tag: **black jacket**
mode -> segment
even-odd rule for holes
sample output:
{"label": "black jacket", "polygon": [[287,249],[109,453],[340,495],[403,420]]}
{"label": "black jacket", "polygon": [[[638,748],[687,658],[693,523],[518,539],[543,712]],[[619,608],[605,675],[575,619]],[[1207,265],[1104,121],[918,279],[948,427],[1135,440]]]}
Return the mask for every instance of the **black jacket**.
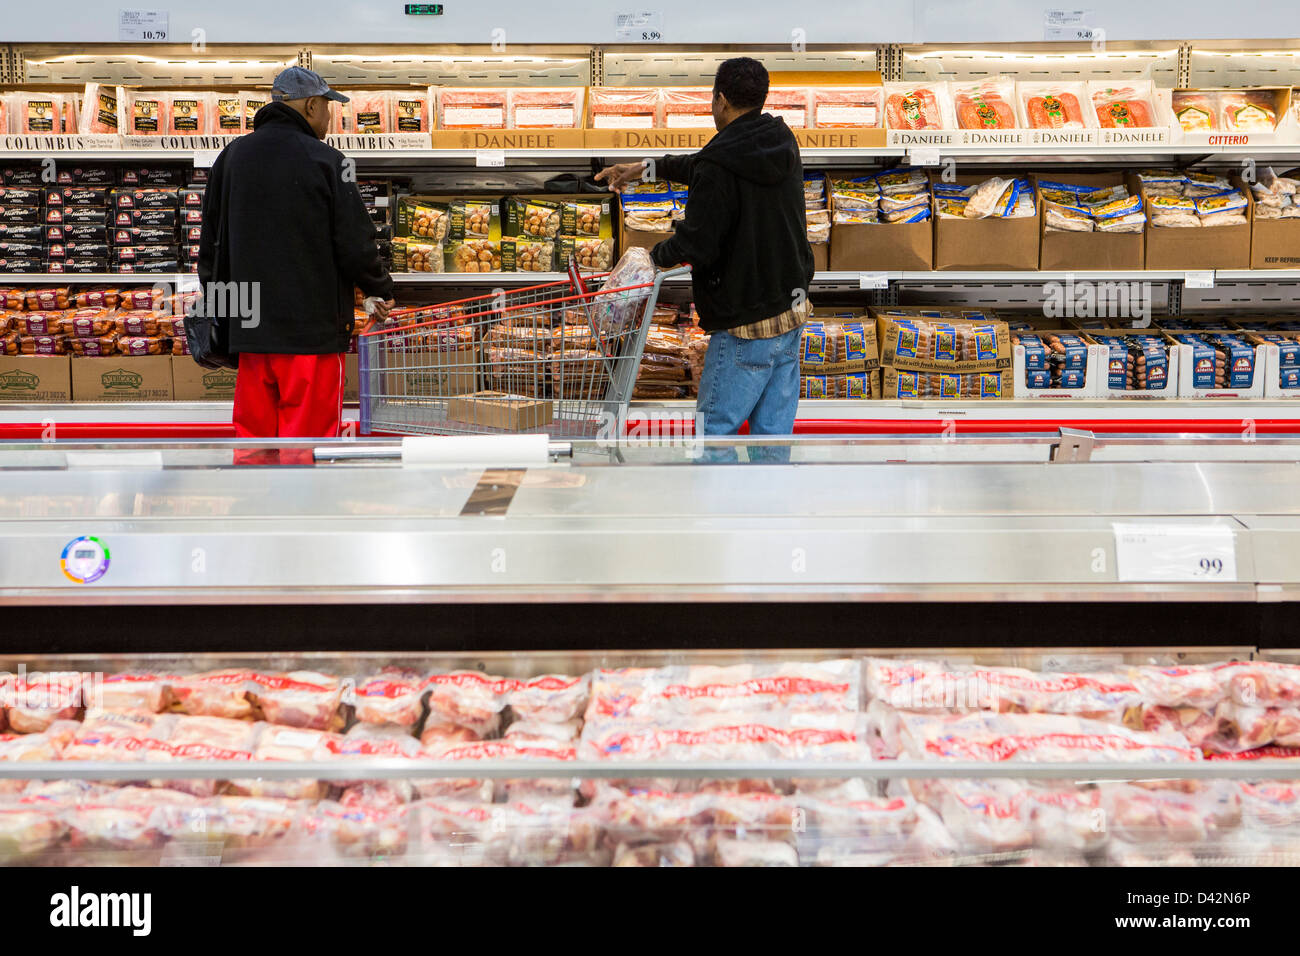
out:
{"label": "black jacket", "polygon": [[695,303],[702,327],[709,331],[724,330],[775,316],[791,308],[798,296],[805,296],[814,273],[813,256],[807,237],[801,162],[797,142],[783,120],[756,110],[736,118],[693,156],[668,156],[658,162],[657,177],[685,183],[690,187],[684,219],[677,224],[674,236],[653,247],[652,258],[661,268],[685,262],[692,266]]}
{"label": "black jacket", "polygon": [[394,286],[380,260],[374,227],[364,207],[352,170],[340,152],[317,139],[305,119],[283,103],[273,102],[257,111],[253,132],[227,145],[213,164],[204,198],[198,275],[206,292],[211,281],[259,284],[235,287],[244,304],[258,303],[257,319],[219,315],[230,328],[230,350],[235,353],[329,354],[347,351],[354,313],[354,284],[366,294],[391,298]]}

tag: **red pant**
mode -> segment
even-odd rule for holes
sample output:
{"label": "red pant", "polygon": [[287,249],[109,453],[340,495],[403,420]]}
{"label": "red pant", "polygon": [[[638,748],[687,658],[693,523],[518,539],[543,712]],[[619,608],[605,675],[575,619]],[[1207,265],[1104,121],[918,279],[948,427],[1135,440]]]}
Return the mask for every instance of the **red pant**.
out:
{"label": "red pant", "polygon": [[337,437],[340,431],[344,385],[344,354],[303,355],[240,353],[233,409],[233,422],[237,438],[302,438]]}

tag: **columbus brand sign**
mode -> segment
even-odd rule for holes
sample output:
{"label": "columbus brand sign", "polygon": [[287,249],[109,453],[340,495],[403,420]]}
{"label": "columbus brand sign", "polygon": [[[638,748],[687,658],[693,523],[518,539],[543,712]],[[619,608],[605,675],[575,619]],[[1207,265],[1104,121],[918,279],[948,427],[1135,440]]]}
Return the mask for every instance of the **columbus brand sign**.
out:
{"label": "columbus brand sign", "polygon": [[32,373],[16,369],[0,374],[0,392],[35,392],[39,385],[39,377]]}
{"label": "columbus brand sign", "polygon": [[143,376],[139,373],[119,368],[101,374],[101,385],[106,391],[119,390],[138,390],[143,382]]}

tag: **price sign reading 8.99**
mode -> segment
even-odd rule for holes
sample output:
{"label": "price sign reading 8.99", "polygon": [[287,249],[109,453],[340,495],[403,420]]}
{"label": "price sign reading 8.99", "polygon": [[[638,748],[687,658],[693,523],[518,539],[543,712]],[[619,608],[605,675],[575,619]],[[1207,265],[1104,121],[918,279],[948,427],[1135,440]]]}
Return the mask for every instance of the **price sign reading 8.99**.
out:
{"label": "price sign reading 8.99", "polygon": [[1231,527],[1215,525],[1146,525],[1115,523],[1113,527],[1115,536],[1117,579],[1122,582],[1237,582],[1234,533]]}
{"label": "price sign reading 8.99", "polygon": [[641,12],[616,14],[615,31],[615,39],[624,42],[662,42],[664,38],[664,15],[662,11],[645,11]]}

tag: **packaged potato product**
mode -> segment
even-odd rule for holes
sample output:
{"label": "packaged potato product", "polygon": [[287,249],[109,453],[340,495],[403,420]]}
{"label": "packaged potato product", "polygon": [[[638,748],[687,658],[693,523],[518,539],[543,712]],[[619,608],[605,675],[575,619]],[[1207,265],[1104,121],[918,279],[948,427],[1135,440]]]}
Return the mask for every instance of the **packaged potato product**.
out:
{"label": "packaged potato product", "polygon": [[812,121],[809,125],[819,128],[879,128],[882,124],[882,105],[884,90],[877,86],[847,86],[843,87],[814,87],[808,93],[812,111]]}
{"label": "packaged potato product", "polygon": [[584,237],[598,237],[605,233],[609,225],[609,201],[605,199],[593,199],[592,201],[570,200],[562,202],[560,232],[564,235]]}
{"label": "packaged potato product", "polygon": [[119,87],[91,82],[86,84],[83,96],[83,104],[79,116],[78,131],[84,134],[97,133],[116,134],[120,132],[121,123],[119,108]]}
{"label": "packaged potato product", "polygon": [[1155,112],[1150,81],[1136,81],[1130,86],[1112,87],[1102,83],[1090,83],[1092,102],[1101,128],[1142,128],[1155,126]]}
{"label": "packaged potato product", "polygon": [[950,87],[959,128],[979,130],[1002,129],[1014,129],[1018,127],[1014,107],[1014,82],[1007,78],[998,78],[973,82],[951,83]]}
{"label": "packaged potato product", "polygon": [[211,114],[214,95],[206,92],[192,92],[187,90],[174,92],[168,95],[168,108],[165,132],[176,135],[205,135],[213,132],[211,125]]}
{"label": "packaged potato product", "polygon": [[495,201],[467,199],[463,200],[452,200],[447,206],[449,216],[447,234],[449,240],[458,240],[480,238],[491,238],[500,234],[499,203]]}
{"label": "packaged potato product", "polygon": [[581,87],[567,88],[530,88],[509,89],[507,97],[509,127],[522,129],[571,128],[580,128],[582,124],[585,89]]}
{"label": "packaged potato product", "polygon": [[648,129],[662,126],[662,114],[661,91],[657,88],[614,88],[592,87],[589,94],[590,129]]}
{"label": "packaged potato product", "polygon": [[546,238],[553,238],[559,233],[561,224],[561,209],[559,204],[547,200],[535,199],[531,200],[512,197],[506,200],[504,234],[509,235],[523,235]]}
{"label": "packaged potato product", "polygon": [[529,238],[524,236],[516,236],[503,238],[500,248],[500,269],[506,272],[553,272],[554,242]]}
{"label": "packaged potato product", "polygon": [[447,237],[450,225],[450,211],[447,204],[411,197],[403,197],[398,201],[397,236],[412,236],[436,242],[441,241]]}
{"label": "packaged potato product", "polygon": [[436,273],[444,271],[444,244],[411,237],[398,237],[392,243],[395,272],[427,272]]}
{"label": "packaged potato product", "polygon": [[713,94],[711,88],[703,87],[667,87],[661,90],[664,124],[666,128],[714,128],[712,109]]}
{"label": "packaged potato product", "polygon": [[506,127],[507,100],[507,89],[461,89],[441,88],[438,93],[439,129],[502,129]]}
{"label": "packaged potato product", "polygon": [[945,118],[948,92],[944,83],[933,83],[922,85],[891,83],[884,86],[886,122],[889,129],[913,130],[918,129],[947,129]]}
{"label": "packaged potato product", "polygon": [[446,271],[461,273],[502,271],[501,243],[488,240],[468,240],[461,242],[448,244],[446,248]]}
{"label": "packaged potato product", "polygon": [[1018,84],[1018,93],[1027,126],[1034,129],[1079,129],[1093,126],[1083,105],[1088,101],[1085,84],[1078,82],[1041,83],[1023,82]]}
{"label": "packaged potato product", "polygon": [[570,260],[576,260],[580,271],[595,272],[607,272],[612,267],[613,239],[588,239],[572,236],[562,236],[557,239],[555,267],[557,271],[567,270]]}
{"label": "packaged potato product", "polygon": [[124,113],[126,121],[125,133],[135,135],[161,135],[167,132],[168,118],[170,107],[170,94],[159,91],[146,91],[130,88],[123,88]]}

